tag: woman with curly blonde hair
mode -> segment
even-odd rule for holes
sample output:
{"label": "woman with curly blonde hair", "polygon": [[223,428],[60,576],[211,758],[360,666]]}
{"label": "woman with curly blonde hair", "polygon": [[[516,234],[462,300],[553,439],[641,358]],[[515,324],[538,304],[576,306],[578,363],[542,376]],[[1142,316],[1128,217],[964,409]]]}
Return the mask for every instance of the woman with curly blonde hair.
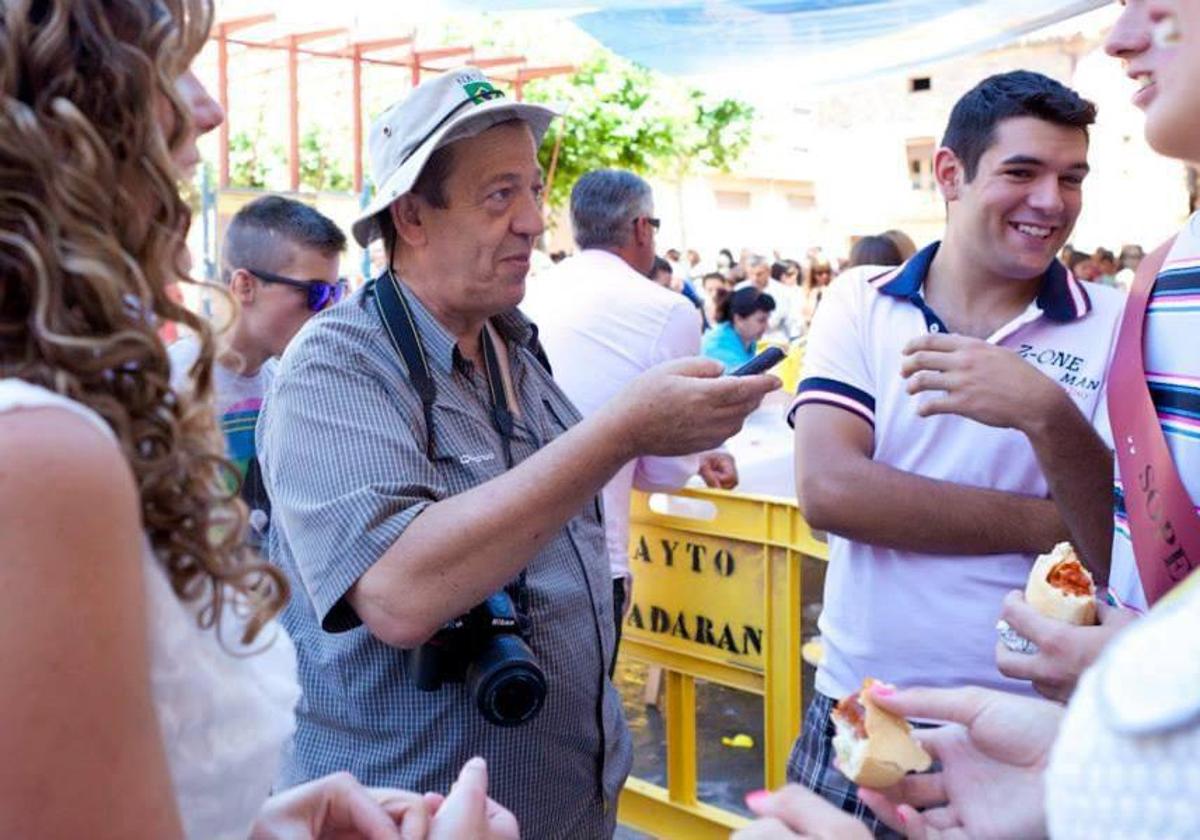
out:
{"label": "woman with curly blonde hair", "polygon": [[[288,596],[285,578],[242,547],[245,513],[230,487],[210,408],[213,330],[167,294],[173,282],[187,283],[184,239],[190,216],[175,184],[197,164],[196,136],[220,123],[223,114],[187,68],[208,34],[212,11],[206,0],[5,0],[0,3],[0,722],[0,836],[101,838],[366,836],[373,838],[461,834],[459,819],[505,828],[505,814],[482,798],[485,771],[474,761],[463,771],[472,809],[460,808],[461,798],[367,790],[342,773],[267,799],[298,700],[294,647],[273,620]],[[176,321],[199,336],[194,395],[180,398],[170,389],[168,357],[155,328]]]}

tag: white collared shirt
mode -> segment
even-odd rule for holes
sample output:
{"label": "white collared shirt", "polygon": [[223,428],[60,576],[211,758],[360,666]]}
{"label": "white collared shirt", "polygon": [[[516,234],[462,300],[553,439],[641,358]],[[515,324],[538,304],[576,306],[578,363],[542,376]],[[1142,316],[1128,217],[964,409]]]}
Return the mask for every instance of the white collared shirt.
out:
{"label": "white collared shirt", "polygon": [[[1038,497],[1048,496],[1048,485],[1027,437],[1015,430],[990,427],[957,415],[917,416],[919,402],[937,395],[908,395],[900,369],[903,348],[913,337],[947,328],[920,295],[936,243],[899,268],[863,267],[845,272],[828,287],[813,322],[798,394],[789,413],[806,403],[830,404],[856,414],[874,428],[873,460],[911,474],[967,485]],[[1023,588],[1035,555],[1005,554],[978,556],[926,555],[856,542],[830,534],[823,614],[819,623],[827,653],[816,679],[816,690],[836,698],[855,691],[867,676],[903,685],[949,686],[971,684],[1029,694],[1029,684],[1001,676],[994,663],[995,625],[1006,592]],[[1092,285],[1086,290],[1057,262],[1044,277],[1039,295],[1026,310],[989,337],[989,342],[1007,347],[1063,386],[1086,418],[1096,421],[1124,300],[1120,291]]]}
{"label": "white collared shirt", "polygon": [[[668,360],[698,355],[701,330],[700,312],[682,295],[655,284],[611,252],[587,248],[528,281],[527,292],[520,309],[537,325],[539,338],[547,352],[556,382],[585,417],[590,416],[645,370]],[[679,488],[697,471],[698,459],[692,456],[681,458],[641,457],[625,465],[603,489],[607,547],[614,578],[629,572],[629,512],[631,487],[649,490]]]}

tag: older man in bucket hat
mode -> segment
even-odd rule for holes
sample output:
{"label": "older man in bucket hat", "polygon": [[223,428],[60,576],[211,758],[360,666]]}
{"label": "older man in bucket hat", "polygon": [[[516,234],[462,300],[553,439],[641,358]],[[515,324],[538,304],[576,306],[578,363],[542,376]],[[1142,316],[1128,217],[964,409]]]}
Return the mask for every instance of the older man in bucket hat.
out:
{"label": "older man in bucket hat", "polygon": [[269,556],[288,573],[295,590],[283,619],[297,646],[304,689],[294,750],[281,781],[290,786],[335,769],[349,769],[366,783],[420,790],[446,790],[462,762],[476,754],[489,761],[493,797],[516,814],[526,837],[608,837],[614,828],[616,799],[631,765],[630,741],[617,694],[606,676],[613,649],[612,599],[598,492],[626,461],[643,454],[675,455],[708,449],[728,437],[777,381],[768,376],[720,379],[715,364],[689,359],[648,372],[586,422],[556,387],[532,326],[518,311],[534,239],[543,231],[537,145],[554,115],[547,107],[510,102],[477,71],[467,67],[422,84],[371,127],[371,163],[379,194],[353,227],[360,244],[382,236],[389,268],[350,299],[315,318],[288,348],[258,429],[264,478],[276,509]]}

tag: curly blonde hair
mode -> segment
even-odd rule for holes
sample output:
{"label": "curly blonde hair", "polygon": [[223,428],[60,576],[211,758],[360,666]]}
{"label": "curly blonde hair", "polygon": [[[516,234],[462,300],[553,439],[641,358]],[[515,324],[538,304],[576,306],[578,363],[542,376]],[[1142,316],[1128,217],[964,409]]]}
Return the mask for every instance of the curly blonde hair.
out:
{"label": "curly blonde hair", "polygon": [[[286,578],[244,548],[245,508],[230,490],[233,467],[223,456],[211,406],[214,341],[211,325],[168,297],[170,284],[191,281],[183,269],[184,237],[191,215],[179,192],[170,150],[190,133],[190,116],[174,85],[204,43],[212,20],[211,0],[3,0],[0,11],[0,377],[15,377],[47,388],[90,407],[110,424],[132,469],[140,494],[142,521],[152,547],[180,600],[200,603],[200,626],[217,630],[227,603],[248,611],[243,640],[248,643],[287,600]],[[193,392],[180,397],[170,389],[168,356],[155,328],[163,322],[179,322],[197,333],[200,347]]]}

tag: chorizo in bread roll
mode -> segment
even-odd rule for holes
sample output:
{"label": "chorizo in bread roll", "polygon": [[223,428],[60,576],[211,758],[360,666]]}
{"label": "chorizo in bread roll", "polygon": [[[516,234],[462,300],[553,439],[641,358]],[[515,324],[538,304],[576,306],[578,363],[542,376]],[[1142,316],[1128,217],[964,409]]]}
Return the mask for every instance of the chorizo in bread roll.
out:
{"label": "chorizo in bread roll", "polygon": [[1091,574],[1080,561],[1070,543],[1062,542],[1055,546],[1050,553],[1039,556],[1032,569],[1025,590],[1025,600],[1043,615],[1077,625],[1091,625],[1096,623],[1095,586]]}
{"label": "chorizo in bread roll", "polygon": [[852,781],[861,786],[881,788],[895,784],[909,772],[927,770],[931,765],[931,756],[912,738],[910,726],[907,721],[880,708],[875,704],[868,690],[876,681],[868,677],[864,682],[862,691],[841,699],[832,713],[836,731],[833,741],[839,770]]}

